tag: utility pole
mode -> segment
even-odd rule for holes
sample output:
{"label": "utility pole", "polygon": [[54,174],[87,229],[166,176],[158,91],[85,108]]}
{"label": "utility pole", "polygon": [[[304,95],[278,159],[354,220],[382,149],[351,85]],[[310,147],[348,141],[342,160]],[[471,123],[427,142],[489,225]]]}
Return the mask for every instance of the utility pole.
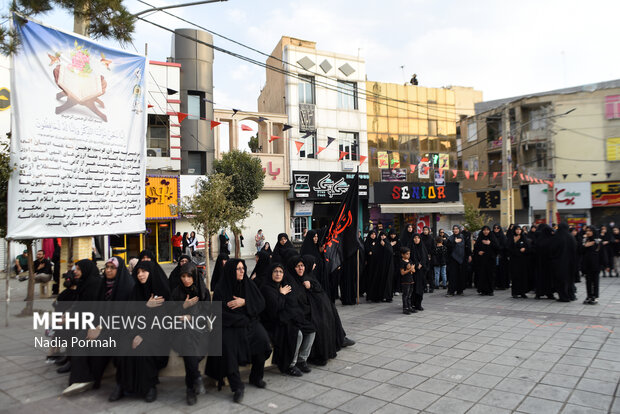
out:
{"label": "utility pole", "polygon": [[507,228],[510,224],[514,223],[514,207],[512,177],[512,160],[511,149],[510,130],[509,107],[507,103],[504,108],[503,115],[502,148],[502,156],[503,174],[501,196],[501,202],[500,207],[501,211],[500,218],[500,224],[503,228]]}
{"label": "utility pole", "polygon": [[[555,163],[553,139],[553,135],[551,132],[551,126],[549,122],[546,127],[547,129],[546,133],[547,137],[547,157],[549,161],[549,182],[552,184],[547,186],[546,222],[547,224],[551,225],[556,222],[557,212],[557,205],[555,195],[556,195],[555,188]],[[551,108],[549,112],[553,110]]]}

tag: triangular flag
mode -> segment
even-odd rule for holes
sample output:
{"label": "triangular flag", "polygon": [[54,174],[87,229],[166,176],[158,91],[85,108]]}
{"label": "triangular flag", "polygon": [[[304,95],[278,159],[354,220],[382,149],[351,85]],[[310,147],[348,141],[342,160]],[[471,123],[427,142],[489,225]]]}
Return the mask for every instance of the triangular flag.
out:
{"label": "triangular flag", "polygon": [[606,173],[608,179],[609,178],[610,178],[612,174],[610,173]]}
{"label": "triangular flag", "polygon": [[410,167],[411,173],[415,173],[414,172],[416,168],[418,166],[414,164],[410,164]]}
{"label": "triangular flag", "polygon": [[590,175],[594,176],[597,176],[597,173],[593,173]]}
{"label": "triangular flag", "polygon": [[312,132],[306,132],[302,138],[306,138],[312,135]]}
{"label": "triangular flag", "polygon": [[259,118],[257,120],[258,123],[264,122],[265,121],[269,119],[261,116],[259,116]]}
{"label": "triangular flag", "polygon": [[582,176],[582,174],[577,174],[577,175],[580,179]]}
{"label": "triangular flag", "polygon": [[338,160],[340,161],[341,160],[346,156],[350,154],[348,153],[350,152],[340,151],[340,156]]}
{"label": "triangular flag", "polygon": [[505,172],[501,172],[501,176],[503,177],[506,173]]}
{"label": "triangular flag", "polygon": [[513,171],[513,178],[516,177],[516,176],[518,172],[517,171]]}
{"label": "triangular flag", "polygon": [[273,135],[271,135],[271,137],[269,141],[270,143],[277,139],[280,139],[281,137]]}
{"label": "triangular flag", "polygon": [[569,174],[562,174],[563,179],[566,179],[568,175]]}
{"label": "triangular flag", "polygon": [[361,166],[367,158],[367,156],[360,156],[360,161],[359,165]]}
{"label": "triangular flag", "polygon": [[482,173],[482,177],[480,178],[485,178],[487,176],[487,172],[486,171]]}
{"label": "triangular flag", "polygon": [[241,130],[244,131],[252,131],[254,130],[250,127],[244,124],[241,124]]}
{"label": "triangular flag", "polygon": [[498,174],[498,172],[494,172],[492,178],[492,179],[496,179],[496,178]]}
{"label": "triangular flag", "polygon": [[233,116],[234,116],[241,110],[237,109],[234,109],[233,107],[232,111],[233,109]]}
{"label": "triangular flag", "polygon": [[473,175],[474,175],[474,180],[477,181],[479,173],[477,170]]}
{"label": "triangular flag", "polygon": [[149,104],[148,103],[147,108],[152,108],[155,106],[150,104]]}
{"label": "triangular flag", "polygon": [[322,151],[326,149],[326,147],[318,146],[318,149],[316,155],[320,154]]}
{"label": "triangular flag", "polygon": [[301,149],[305,144],[304,142],[300,141],[295,141],[295,144],[297,148],[297,151],[298,155]]}
{"label": "triangular flag", "polygon": [[179,92],[175,90],[170,88],[167,88],[167,94],[169,95],[173,95]]}
{"label": "triangular flag", "polygon": [[336,139],[328,136],[327,138],[328,140],[327,147]]}
{"label": "triangular flag", "polygon": [[182,121],[188,117],[188,115],[189,114],[185,113],[178,112],[177,115],[179,123],[183,122]]}
{"label": "triangular flag", "polygon": [[454,169],[453,171],[452,169],[452,174],[453,174],[452,178],[456,178],[458,173],[458,170]]}
{"label": "triangular flag", "polygon": [[470,171],[466,171],[468,170],[464,171],[463,172],[465,176],[467,180],[468,179],[470,178]]}
{"label": "triangular flag", "polygon": [[523,182],[525,180],[524,176],[521,172],[519,175],[520,175],[520,178]]}
{"label": "triangular flag", "polygon": [[293,128],[292,127],[291,125],[285,124],[283,126],[283,130],[282,130],[283,132],[288,130],[289,129]]}
{"label": "triangular flag", "polygon": [[212,121],[211,120],[210,125],[211,130],[213,130],[213,128],[221,124],[221,123],[216,121]]}

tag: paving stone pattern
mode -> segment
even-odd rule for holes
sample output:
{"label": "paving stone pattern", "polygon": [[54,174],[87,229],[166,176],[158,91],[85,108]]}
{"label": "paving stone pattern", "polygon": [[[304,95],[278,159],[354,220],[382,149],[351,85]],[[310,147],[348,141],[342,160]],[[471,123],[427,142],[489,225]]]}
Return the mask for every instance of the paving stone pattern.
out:
{"label": "paving stone pattern", "polygon": [[[367,304],[338,308],[348,336],[358,341],[355,346],[343,350],[326,367],[314,367],[312,373],[296,378],[284,376],[272,367],[266,373],[267,390],[260,390],[248,385],[243,404],[234,404],[229,389],[220,391],[209,385],[207,395],[199,395],[197,405],[186,406],[183,377],[162,377],[156,402],[148,404],[139,399],[127,397],[115,403],[108,403],[107,398],[113,387],[113,377],[105,378],[101,388],[65,399],[59,395],[67,384],[67,375],[56,374],[54,365],[24,357],[0,357],[0,413],[31,413],[58,412],[67,413],[189,413],[201,411],[235,413],[381,413],[538,413],[620,413],[620,279],[601,279],[601,297],[599,306],[582,305],[581,301],[566,304],[548,300],[512,299],[508,291],[499,291],[492,297],[479,297],[470,289],[461,297],[445,298],[443,290],[425,296],[423,305],[427,310],[411,315],[402,315],[398,296],[392,304]],[[13,297],[18,298],[25,285],[13,280],[10,285],[16,287]],[[578,295],[583,301],[585,285],[580,283]],[[37,308],[46,307],[51,301],[37,301]],[[0,330],[0,352],[4,342]]]}

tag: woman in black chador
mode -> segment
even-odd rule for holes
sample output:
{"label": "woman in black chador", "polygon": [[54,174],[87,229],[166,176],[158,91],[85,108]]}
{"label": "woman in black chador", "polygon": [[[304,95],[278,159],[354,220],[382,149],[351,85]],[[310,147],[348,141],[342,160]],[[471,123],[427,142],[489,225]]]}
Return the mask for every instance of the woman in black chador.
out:
{"label": "woman in black chador", "polygon": [[327,289],[330,285],[329,284],[328,270],[326,268],[319,244],[319,234],[314,230],[309,230],[306,235],[300,250],[300,255],[310,255],[314,257],[316,265],[316,268],[314,274],[320,284]]}
{"label": "woman in black chador", "polygon": [[548,225],[543,223],[539,225],[535,233],[535,245],[534,254],[536,257],[536,280],[535,287],[536,299],[541,299],[542,295],[550,299],[555,299],[554,293],[553,276],[553,271],[550,258],[551,256],[551,246],[553,239],[553,229]]}
{"label": "woman in black chador", "polygon": [[282,251],[285,250],[290,249],[294,249],[294,247],[287,234],[285,233],[280,233],[277,237],[277,242],[273,248],[272,257],[272,258],[276,256],[282,256]]}
{"label": "woman in black chador", "polygon": [[507,253],[510,260],[510,277],[512,281],[512,298],[527,298],[529,273],[528,269],[529,253],[530,246],[526,237],[522,232],[522,228],[518,225],[513,227],[512,231],[512,235],[508,243]]}
{"label": "woman in black chador", "polygon": [[375,262],[377,257],[378,245],[379,245],[376,232],[372,229],[367,235],[364,244],[364,271],[360,281],[360,296],[366,294],[367,299],[368,301],[368,294],[369,288],[374,278],[374,276],[371,270],[375,268]]}
{"label": "woman in black chador", "polygon": [[428,258],[428,252],[420,234],[415,234],[413,237],[413,247],[411,255],[411,262],[415,264],[416,270],[413,276],[414,282],[412,300],[413,311],[423,311],[422,302],[427,282],[425,274],[426,275],[430,266],[430,262]]}
{"label": "woman in black chador", "polygon": [[393,229],[390,229],[388,236],[388,240],[392,248],[393,252],[394,270],[393,274],[392,287],[393,293],[401,292],[401,275],[400,268],[401,254],[400,250],[401,246],[397,232]]}
{"label": "woman in black chador", "polygon": [[[186,399],[188,405],[194,405],[197,401],[196,395],[206,392],[205,390],[198,366],[200,362],[204,357],[200,355],[203,343],[198,332],[191,330],[179,336],[173,347],[183,358],[185,369]],[[172,300],[180,303],[176,314],[181,315],[198,316],[200,311],[196,304],[201,301],[210,301],[210,294],[201,278],[199,277],[195,264],[190,261],[185,263],[180,269],[178,273],[179,283],[171,293]]]}
{"label": "woman in black chador", "polygon": [[462,295],[466,284],[466,278],[467,264],[471,259],[471,249],[467,240],[461,232],[459,225],[453,225],[453,234],[447,239],[448,257],[447,267],[448,289],[446,296],[453,296],[456,294]]}
{"label": "woman in black chador", "polygon": [[412,224],[407,224],[405,228],[402,232],[400,238],[400,246],[402,247],[406,247],[410,249],[412,248],[413,240],[414,233]]}
{"label": "woman in black chador", "polygon": [[560,223],[557,230],[553,236],[551,242],[551,248],[549,257],[551,264],[553,279],[553,283],[555,290],[558,294],[558,301],[563,302],[567,302],[576,299],[574,284],[574,273],[576,266],[577,245],[575,239],[569,232],[569,226],[565,223]]}
{"label": "woman in black chador", "polygon": [[270,276],[269,271],[271,257],[266,251],[258,251],[255,256],[256,260],[256,264],[251,274],[250,275],[250,279],[260,288],[263,283],[268,280]]}
{"label": "woman in black chador", "polygon": [[220,253],[217,258],[215,264],[210,283],[210,290],[213,292],[219,282],[223,277],[224,271],[224,267],[229,258],[228,254]]}
{"label": "woman in black chador", "polygon": [[599,255],[602,247],[599,239],[597,239],[595,229],[589,225],[586,229],[582,244],[581,243],[580,249],[583,255],[582,267],[586,277],[587,298],[582,302],[585,304],[597,304],[599,295],[599,284],[600,262]]}
{"label": "woman in black chador", "polygon": [[498,247],[496,240],[488,226],[483,226],[475,243],[473,252],[475,264],[476,282],[476,286],[479,294],[484,295],[493,296],[494,279],[494,273],[496,254]]}
{"label": "woman in black chador", "polygon": [[181,284],[180,275],[181,268],[186,264],[192,262],[191,257],[185,254],[183,254],[178,257],[177,266],[172,270],[168,278],[170,290],[171,292],[175,290],[175,288]]}
{"label": "woman in black chador", "polygon": [[306,255],[305,257],[297,256],[291,258],[287,263],[287,277],[295,283],[294,287],[299,287],[301,300],[305,307],[306,300],[310,307],[310,314],[312,323],[316,330],[316,334],[308,362],[314,365],[325,365],[328,359],[335,358],[338,351],[343,347],[355,344],[347,338],[335,306],[313,274],[314,260],[312,256]]}
{"label": "woman in black chador", "polygon": [[493,235],[495,238],[497,245],[497,251],[495,271],[495,288],[499,290],[507,289],[510,285],[510,276],[508,262],[508,245],[509,241],[507,237],[511,237],[512,231],[513,231],[512,226],[509,232],[511,234],[504,234],[502,227],[498,224],[494,224],[493,229]]}
{"label": "woman in black chador", "polygon": [[380,231],[379,238],[379,243],[377,244],[376,255],[370,270],[371,278],[367,295],[367,300],[378,302],[392,302],[392,286],[394,267],[393,251],[392,247],[387,239],[386,233]]}
{"label": "woman in black chador", "polygon": [[[155,401],[157,394],[156,386],[159,382],[158,377],[159,371],[167,365],[168,356],[156,356],[150,355],[149,349],[156,346],[160,355],[162,347],[160,340],[150,329],[135,329],[135,335],[130,346],[135,356],[124,356],[116,358],[116,386],[108,401],[115,401],[123,397],[126,392],[143,396],[146,402]],[[146,326],[150,327],[152,318],[161,313],[160,306],[165,302],[170,300],[169,284],[167,278],[158,272],[155,262],[149,260],[139,262],[134,269],[136,276],[135,285],[130,297],[131,301],[145,303]]]}
{"label": "woman in black chador", "polygon": [[277,365],[281,372],[293,376],[300,376],[304,373],[310,372],[307,362],[315,336],[315,329],[311,319],[311,308],[307,297],[300,286],[287,276],[282,265],[275,263],[270,266],[268,278],[261,287],[261,292],[265,299],[266,306],[261,315],[261,321],[268,332],[274,349],[272,361]]}
{"label": "woman in black chador", "polygon": [[271,351],[268,334],[260,322],[259,317],[265,306],[264,298],[254,283],[248,278],[245,262],[240,259],[231,259],[225,264],[224,275],[216,287],[213,296],[213,301],[222,301],[222,356],[208,356],[205,371],[206,375],[218,381],[218,390],[223,386],[223,378],[227,377],[234,395],[233,400],[238,403],[242,401],[244,394],[244,386],[239,373],[239,366],[252,363],[249,382],[259,388],[264,388],[266,384],[263,379],[265,361],[269,358]]}

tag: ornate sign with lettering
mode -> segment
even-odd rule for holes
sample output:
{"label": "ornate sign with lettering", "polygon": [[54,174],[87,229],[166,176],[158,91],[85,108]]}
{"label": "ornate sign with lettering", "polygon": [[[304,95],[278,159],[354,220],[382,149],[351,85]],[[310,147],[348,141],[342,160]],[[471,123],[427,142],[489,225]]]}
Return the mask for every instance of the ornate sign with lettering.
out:
{"label": "ornate sign with lettering", "polygon": [[179,193],[178,176],[147,176],[145,183],[145,214],[147,220],[160,219],[173,219],[178,218],[177,204],[178,204]]}
{"label": "ornate sign with lettering", "polygon": [[316,131],[315,120],[315,104],[310,104],[300,103],[299,106],[300,128],[298,129],[301,131]]}
{"label": "ornate sign with lettering", "polygon": [[[338,201],[342,200],[355,176],[355,173],[332,172],[300,171],[293,171],[293,193],[295,198],[300,198],[310,200]],[[367,198],[368,194],[368,189],[369,177],[367,173],[360,173],[359,192],[361,198]]]}
{"label": "ornate sign with lettering", "polygon": [[377,182],[374,185],[374,202],[383,204],[398,203],[427,203],[450,202],[459,202],[459,183],[448,183],[444,186],[437,186],[430,183],[399,183]]}

